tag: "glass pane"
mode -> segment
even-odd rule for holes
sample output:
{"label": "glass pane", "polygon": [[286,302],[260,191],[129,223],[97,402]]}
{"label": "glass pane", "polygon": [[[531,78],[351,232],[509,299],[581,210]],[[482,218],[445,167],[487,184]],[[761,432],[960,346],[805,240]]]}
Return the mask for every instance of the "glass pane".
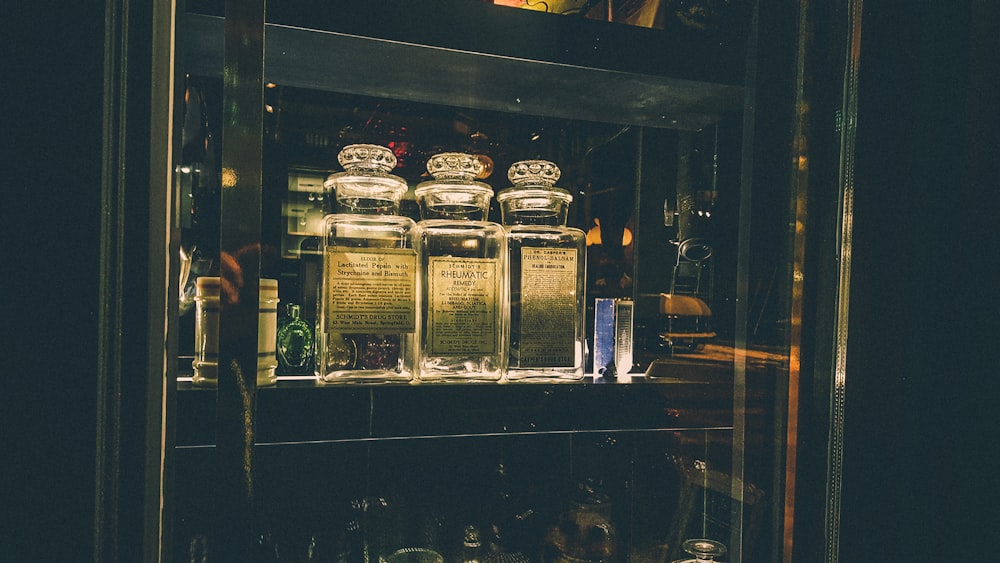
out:
{"label": "glass pane", "polygon": [[[479,179],[497,192],[510,186],[506,170],[520,159],[546,159],[560,166],[558,185],[573,195],[567,224],[587,233],[587,379],[576,384],[318,385],[308,361],[277,360],[277,382],[260,379],[251,421],[256,446],[251,457],[256,547],[287,560],[379,560],[407,547],[434,550],[450,561],[469,548],[521,555],[528,561],[671,561],[687,557],[680,545],[688,538],[709,538],[728,545],[732,560],[771,561],[782,514],[789,315],[791,187],[784,164],[765,173],[756,168],[760,154],[780,153],[791,135],[780,120],[752,128],[754,83],[743,84],[755,64],[745,42],[753,31],[743,3],[603,2],[546,4],[562,18],[537,12],[535,4],[465,2],[396,4],[373,21],[360,9],[347,13],[308,2],[273,7],[265,35],[260,210],[223,208],[222,135],[226,105],[221,10],[194,2],[181,17],[186,87],[182,156],[176,183],[185,281],[178,313],[179,346],[174,498],[175,560],[185,561],[207,541],[218,519],[214,469],[219,461],[217,396],[211,386],[198,387],[193,367],[206,339],[197,337],[196,278],[219,276],[223,225],[259,228],[259,278],[278,280],[276,320],[257,322],[281,346],[277,328],[296,318],[315,331],[322,266],[322,218],[338,210],[324,181],[342,169],[336,157],[344,146],[362,143],[389,147],[397,161],[392,173],[407,183],[401,214],[420,221],[414,188],[428,178],[427,161],[450,150],[476,155],[492,172]],[[594,363],[596,301],[603,297],[633,303],[631,362],[613,373]],[[530,24],[530,41],[512,42],[482,28],[509,30]],[[494,199],[488,219],[502,221]]]}

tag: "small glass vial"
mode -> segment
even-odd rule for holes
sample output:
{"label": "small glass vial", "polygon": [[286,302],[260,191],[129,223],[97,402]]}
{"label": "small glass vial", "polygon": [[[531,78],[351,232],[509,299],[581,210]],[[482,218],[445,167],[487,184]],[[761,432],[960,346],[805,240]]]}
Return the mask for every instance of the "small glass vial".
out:
{"label": "small glass vial", "polygon": [[308,373],[312,371],[311,361],[313,356],[313,337],[312,328],[301,317],[301,305],[289,303],[286,308],[286,316],[277,333],[277,355],[280,372],[290,375]]}
{"label": "small glass vial", "polygon": [[323,262],[316,328],[315,375],[323,383],[410,381],[413,371],[415,333],[418,321],[417,298],[417,260],[412,238],[413,220],[399,215],[400,202],[408,188],[403,179],[390,173],[397,161],[389,149],[374,145],[348,145],[339,154],[338,159],[345,171],[330,176],[324,185],[335,193],[339,212],[326,216],[320,246]]}
{"label": "small glass vial", "polygon": [[417,185],[415,192],[421,211],[416,238],[420,256],[423,320],[418,353],[418,376],[421,381],[499,381],[503,374],[503,314],[505,307],[505,235],[501,225],[486,220],[493,191],[487,184],[475,180],[484,170],[484,163],[472,154],[444,153],[431,157],[426,168],[435,179]]}
{"label": "small glass vial", "polygon": [[508,380],[543,381],[574,381],[584,378],[585,354],[585,318],[586,234],[581,230],[566,226],[569,206],[572,196],[567,190],[553,186],[561,174],[555,163],[542,160],[529,160],[513,163],[507,175],[513,186],[498,193],[508,246],[509,303],[507,376]]}

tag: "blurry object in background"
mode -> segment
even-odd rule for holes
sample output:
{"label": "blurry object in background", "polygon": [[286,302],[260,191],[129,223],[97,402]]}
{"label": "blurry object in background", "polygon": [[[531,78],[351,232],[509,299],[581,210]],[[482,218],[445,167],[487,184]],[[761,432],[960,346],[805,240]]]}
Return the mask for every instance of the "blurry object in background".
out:
{"label": "blurry object in background", "polygon": [[667,291],[659,293],[658,315],[646,337],[647,347],[670,352],[696,352],[717,335],[712,328],[711,306],[714,292],[714,239],[717,235],[713,217],[718,196],[717,181],[718,130],[707,130],[704,134],[683,132],[678,135],[679,154],[675,197],[664,198],[663,217],[675,259]]}
{"label": "blurry object in background", "polygon": [[[731,474],[713,468],[709,461],[680,456],[673,460],[683,481],[679,496],[677,509],[671,522],[667,540],[671,547],[670,555],[676,563],[713,560],[707,556],[722,556],[726,550],[719,538],[730,539],[733,531],[729,516],[735,509],[744,513],[742,533],[744,553],[752,553],[761,521],[769,507],[764,490],[749,481],[734,480]],[[693,560],[684,556],[684,552],[698,556]]]}
{"label": "blurry object in background", "polygon": [[208,275],[213,265],[213,260],[203,254],[197,246],[187,246],[182,244],[179,251],[180,255],[179,306],[179,315],[183,316],[195,306],[196,286],[195,280],[200,277]]}
{"label": "blurry object in background", "polygon": [[669,11],[664,7],[669,4],[669,0],[494,0],[494,4],[517,8],[563,15],[574,15],[596,20],[627,24],[642,27],[663,29],[664,17]]}
{"label": "blurry object in background", "polygon": [[444,559],[442,555],[431,549],[415,547],[409,547],[400,549],[391,554],[385,559],[386,563],[444,563]]}
{"label": "blurry object in background", "polygon": [[216,253],[219,240],[219,220],[221,211],[220,178],[218,163],[222,156],[214,127],[219,109],[217,101],[221,96],[216,85],[194,77],[187,77],[184,99],[184,118],[181,136],[181,153],[180,162],[175,169],[175,185],[178,195],[178,216],[182,241],[189,249],[200,248],[210,256]]}
{"label": "blurry object in background", "polygon": [[484,563],[485,559],[485,551],[481,541],[481,537],[479,529],[473,525],[468,525],[464,528],[463,535],[463,540],[459,559],[459,563]]}
{"label": "blurry object in background", "polygon": [[[586,241],[588,246],[595,245],[602,245],[603,241],[601,231],[600,218],[594,218],[594,226],[589,229],[586,236]],[[629,228],[625,227],[621,234],[621,242],[623,247],[627,247],[632,244],[633,236],[632,232]]]}
{"label": "blurry object in background", "polygon": [[730,7],[734,0],[668,0],[669,7],[665,9],[669,12],[671,17],[686,27],[701,30],[713,30],[718,28],[726,10]]}
{"label": "blurry object in background", "polygon": [[612,519],[612,502],[610,497],[600,489],[600,484],[592,479],[587,479],[580,484],[555,524],[546,533],[543,549],[543,560],[547,563],[573,562],[582,563],[594,563],[614,561],[618,549],[618,540],[616,527]]}
{"label": "blurry object in background", "polygon": [[284,228],[281,237],[281,258],[286,259],[297,259],[301,257],[300,250],[301,246],[306,239],[323,234],[323,217],[335,211],[335,194],[324,186],[324,181],[332,173],[327,170],[293,168],[288,171],[287,189],[282,204],[282,217]]}
{"label": "blurry object in background", "polygon": [[579,16],[588,19],[625,24],[644,28],[663,29],[672,23],[695,30],[714,30],[718,28],[727,11],[735,0],[493,0],[494,4],[503,6],[570,16]]}
{"label": "blurry object in background", "polygon": [[661,346],[680,352],[688,351],[693,352],[701,349],[705,342],[715,337],[716,333],[711,329],[711,309],[705,302],[694,296],[670,294],[660,294],[660,307],[659,312],[660,324],[658,334]]}

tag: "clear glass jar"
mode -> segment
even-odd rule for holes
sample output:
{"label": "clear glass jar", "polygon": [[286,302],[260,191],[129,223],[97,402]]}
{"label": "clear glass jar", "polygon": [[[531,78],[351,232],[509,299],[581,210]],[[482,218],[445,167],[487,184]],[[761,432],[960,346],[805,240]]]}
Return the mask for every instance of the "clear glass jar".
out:
{"label": "clear glass jar", "polygon": [[395,167],[396,159],[389,149],[374,145],[349,145],[340,152],[338,159],[346,171],[329,176],[325,186],[335,194],[339,212],[326,216],[320,248],[323,259],[323,269],[317,315],[315,373],[320,383],[409,381],[413,373],[415,333],[418,321],[417,298],[417,262],[412,236],[414,221],[399,215],[400,201],[407,190],[406,181],[389,173]]}
{"label": "clear glass jar", "polygon": [[459,153],[444,153],[431,157],[426,166],[434,179],[417,185],[415,194],[420,206],[421,220],[418,224],[416,240],[420,258],[423,322],[419,337],[418,376],[421,381],[498,381],[502,378],[504,355],[505,267],[506,243],[503,228],[498,224],[486,220],[493,189],[475,179],[485,167],[476,156]]}
{"label": "clear glass jar", "polygon": [[585,344],[586,235],[582,230],[566,226],[569,206],[573,196],[566,190],[554,186],[561,173],[554,163],[542,160],[515,162],[509,169],[508,178],[515,185],[498,193],[503,225],[507,232],[509,295],[507,378],[511,380],[542,381],[574,381],[584,378]]}

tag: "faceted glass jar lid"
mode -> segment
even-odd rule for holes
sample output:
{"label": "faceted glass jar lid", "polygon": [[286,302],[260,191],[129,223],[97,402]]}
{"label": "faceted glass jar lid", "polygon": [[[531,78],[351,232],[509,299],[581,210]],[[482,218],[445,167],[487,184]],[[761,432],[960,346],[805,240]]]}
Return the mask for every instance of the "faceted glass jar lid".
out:
{"label": "faceted glass jar lid", "polygon": [[513,163],[508,171],[508,178],[513,186],[500,192],[497,197],[498,201],[502,202],[511,198],[531,198],[531,201],[520,203],[517,207],[547,207],[553,204],[547,201],[554,199],[565,205],[572,201],[572,195],[566,190],[555,186],[561,175],[561,171],[555,163],[545,160],[525,160]]}
{"label": "faceted glass jar lid", "polygon": [[390,149],[377,145],[363,144],[347,145],[338,153],[338,161],[344,169],[342,173],[331,174],[324,183],[325,189],[334,191],[339,205],[349,211],[356,211],[364,209],[378,209],[397,207],[408,188],[405,180],[389,173],[395,168],[397,159]]}
{"label": "faceted glass jar lid", "polygon": [[544,160],[527,160],[513,163],[508,172],[508,179],[513,183],[512,187],[502,190],[497,196],[497,200],[501,207],[502,219],[505,224],[565,226],[567,220],[569,205],[573,198],[567,190],[553,186],[561,174],[559,168],[554,163]]}
{"label": "faceted glass jar lid", "polygon": [[475,155],[460,153],[441,153],[430,158],[427,163],[427,169],[434,179],[419,184],[415,190],[415,195],[420,206],[422,219],[445,218],[481,220],[486,218],[494,190],[488,185],[475,179],[484,173],[484,162]]}

